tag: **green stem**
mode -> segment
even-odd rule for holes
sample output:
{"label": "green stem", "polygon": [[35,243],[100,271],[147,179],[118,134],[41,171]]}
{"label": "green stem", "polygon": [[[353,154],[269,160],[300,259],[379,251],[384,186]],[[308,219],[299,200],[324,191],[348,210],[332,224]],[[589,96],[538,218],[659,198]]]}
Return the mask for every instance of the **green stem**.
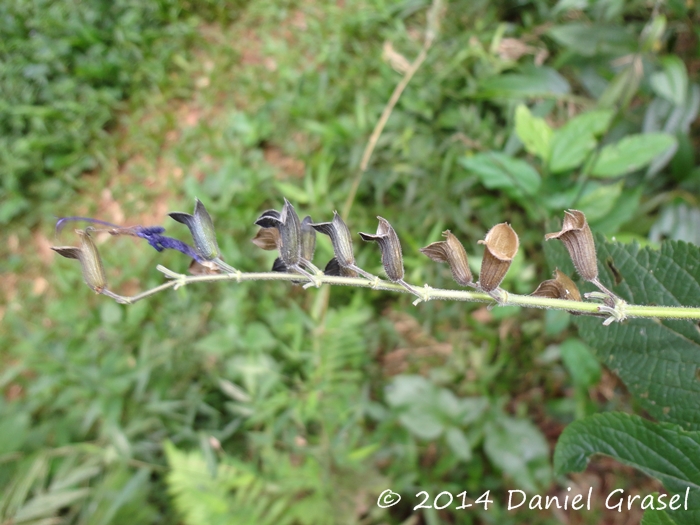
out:
{"label": "green stem", "polygon": [[[520,295],[502,291],[502,300],[499,306],[517,306],[555,310],[561,310],[586,315],[608,316],[607,323],[632,318],[700,319],[700,307],[677,307],[630,305],[621,300],[613,307],[594,302],[564,300],[526,295]],[[239,272],[228,274],[189,276],[174,272],[162,266],[157,266],[159,270],[172,280],[154,288],[129,297],[120,296],[112,293],[107,295],[123,304],[132,304],[166,289],[179,287],[194,283],[228,281],[242,282],[251,281],[298,281],[300,276],[296,274],[272,272]],[[464,301],[494,304],[494,299],[487,293],[475,291],[439,289],[428,286],[408,285],[419,298],[415,303],[433,300]],[[411,293],[404,285],[375,278],[371,280],[358,277],[345,277],[317,275],[314,280],[319,284],[352,286],[392,292]]]}
{"label": "green stem", "polygon": [[675,319],[700,320],[700,307],[684,307],[656,306],[626,305],[625,312],[628,317],[643,318]]}

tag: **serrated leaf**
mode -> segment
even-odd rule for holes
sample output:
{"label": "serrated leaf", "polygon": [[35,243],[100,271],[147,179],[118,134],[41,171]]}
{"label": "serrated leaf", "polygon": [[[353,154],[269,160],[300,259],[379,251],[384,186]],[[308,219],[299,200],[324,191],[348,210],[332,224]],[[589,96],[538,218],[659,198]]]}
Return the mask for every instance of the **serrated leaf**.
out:
{"label": "serrated leaf", "polygon": [[550,145],[552,134],[552,128],[546,123],[544,119],[533,116],[527,106],[521,104],[516,108],[515,115],[515,129],[518,136],[528,152],[539,157],[545,162],[549,159]]}
{"label": "serrated leaf", "polygon": [[[677,423],[690,430],[700,430],[700,412],[697,407],[700,396],[700,382],[697,375],[700,368],[700,330],[695,322],[684,320],[629,319],[606,327],[596,318],[580,316],[575,319],[580,336],[594,351],[596,356],[623,380],[629,390],[652,416],[660,420]],[[700,247],[680,241],[663,242],[659,251],[641,247],[637,244],[608,243],[598,234],[596,238],[598,265],[601,282],[631,304],[669,306],[698,306],[700,302]],[[564,249],[549,242],[544,245],[548,261],[566,272],[571,270],[571,263]]]}
{"label": "serrated leaf", "polygon": [[648,133],[633,135],[626,137],[615,144],[605,146],[601,151],[593,167],[591,174],[598,177],[617,177],[641,168],[649,163],[670,148],[676,145],[676,140],[674,136],[666,133]]}
{"label": "serrated leaf", "polygon": [[584,470],[591,455],[600,454],[610,456],[625,464],[636,468],[661,481],[666,489],[681,496],[681,504],[689,486],[688,511],[671,511],[672,518],[679,524],[695,525],[700,521],[700,432],[688,432],[675,425],[651,422],[636,416],[620,413],[595,414],[566,427],[557,444],[554,456],[554,468],[559,473]]}
{"label": "serrated leaf", "polygon": [[516,159],[499,152],[489,151],[491,152],[480,153],[471,157],[462,157],[459,161],[461,165],[478,176],[484,186],[490,189],[505,189],[508,193],[517,198],[535,194],[541,183],[540,174],[526,162],[520,159]]}
{"label": "serrated leaf", "polygon": [[549,160],[549,168],[552,173],[559,173],[573,169],[582,164],[586,158],[593,150],[597,143],[596,137],[606,131],[615,112],[608,110],[601,110],[588,112],[577,116],[554,132],[551,142],[551,150]]}

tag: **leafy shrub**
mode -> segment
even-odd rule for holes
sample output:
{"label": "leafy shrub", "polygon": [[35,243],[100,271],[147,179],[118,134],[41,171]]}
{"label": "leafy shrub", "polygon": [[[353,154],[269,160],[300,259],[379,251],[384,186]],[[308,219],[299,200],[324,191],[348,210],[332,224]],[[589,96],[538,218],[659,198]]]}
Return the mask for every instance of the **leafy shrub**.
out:
{"label": "leafy shrub", "polygon": [[68,0],[10,0],[0,5],[0,32],[3,36],[0,46],[0,164],[3,174],[0,190],[0,223],[5,223],[27,209],[32,199],[51,199],[73,183],[82,172],[95,169],[104,158],[99,150],[104,143],[100,142],[122,102],[134,93],[165,82],[168,73],[196,36],[194,14],[198,12],[210,17],[215,12],[209,2],[190,4],[177,0],[160,0],[154,3],[131,0],[73,2]]}

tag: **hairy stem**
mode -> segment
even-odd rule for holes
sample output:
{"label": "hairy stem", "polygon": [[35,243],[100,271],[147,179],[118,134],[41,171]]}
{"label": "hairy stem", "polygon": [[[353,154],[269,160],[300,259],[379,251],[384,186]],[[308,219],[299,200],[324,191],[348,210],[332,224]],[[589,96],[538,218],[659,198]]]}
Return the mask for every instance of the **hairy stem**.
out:
{"label": "hairy stem", "polygon": [[[565,300],[514,294],[504,291],[499,306],[516,306],[566,311],[584,315],[608,316],[605,323],[632,318],[700,319],[700,307],[677,307],[630,305],[620,299],[614,308],[601,303]],[[314,281],[319,284],[351,286],[393,292],[419,294],[420,301],[439,300],[476,302],[494,304],[494,299],[488,293],[476,291],[438,289],[426,285],[422,286],[394,283],[377,278],[370,280],[358,277],[344,277],[321,275],[316,275]],[[234,281],[238,283],[248,281],[299,281],[299,274],[272,272],[238,272],[229,274],[190,276],[179,274],[159,265],[158,270],[165,274],[171,280],[159,286],[132,296],[120,296],[111,292],[107,295],[122,304],[131,304],[170,288],[178,288],[186,285],[205,282]]]}

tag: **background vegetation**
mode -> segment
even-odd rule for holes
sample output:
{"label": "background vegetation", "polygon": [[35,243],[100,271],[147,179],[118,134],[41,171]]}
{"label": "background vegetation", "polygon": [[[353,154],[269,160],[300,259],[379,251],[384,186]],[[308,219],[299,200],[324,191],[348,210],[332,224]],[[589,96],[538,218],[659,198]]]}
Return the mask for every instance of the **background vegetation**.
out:
{"label": "background vegetation", "polygon": [[[122,224],[163,225],[185,240],[186,230],[165,217],[168,211],[189,211],[197,195],[213,215],[225,260],[243,270],[268,269],[274,257],[249,243],[259,211],[279,207],[283,196],[320,222],[344,207],[370,134],[391,93],[423,46],[429,1],[263,2],[88,2],[11,0],[0,5],[0,218],[8,235],[0,250],[3,301],[0,305],[0,523],[113,523],[480,523],[583,524],[640,522],[640,512],[505,511],[505,494],[510,487],[551,495],[592,486],[599,500],[616,487],[644,495],[661,488],[655,481],[608,459],[596,459],[584,473],[564,476],[552,472],[552,447],[567,424],[592,414],[614,410],[641,413],[646,410],[599,361],[565,314],[432,302],[413,308],[408,298],[362,290],[303,290],[278,283],[188,287],[125,308],[91,293],[71,261],[55,260],[48,246],[75,242],[69,231],[54,239],[54,216],[84,215]],[[449,228],[464,241],[476,270],[479,264],[478,241],[494,223],[509,221],[521,237],[521,249],[503,287],[527,294],[552,273],[543,251],[543,235],[566,208],[583,209],[596,233],[653,246],[666,238],[700,243],[700,171],[696,168],[694,123],[699,107],[697,18],[693,2],[456,0],[445,5],[437,38],[392,113],[354,199],[348,221],[352,231],[373,231],[378,214],[390,220],[402,240],[408,281],[451,287],[449,272],[417,252]],[[188,262],[176,253],[159,254],[132,238],[108,238],[100,245],[113,289],[128,294],[160,283],[156,263],[184,272]],[[493,506],[411,512],[419,490],[478,496],[490,489]],[[376,246],[358,246],[358,265],[381,274]],[[378,509],[376,497],[388,487],[404,496],[399,506]],[[331,257],[331,244],[319,239],[316,260],[322,265]]]}

